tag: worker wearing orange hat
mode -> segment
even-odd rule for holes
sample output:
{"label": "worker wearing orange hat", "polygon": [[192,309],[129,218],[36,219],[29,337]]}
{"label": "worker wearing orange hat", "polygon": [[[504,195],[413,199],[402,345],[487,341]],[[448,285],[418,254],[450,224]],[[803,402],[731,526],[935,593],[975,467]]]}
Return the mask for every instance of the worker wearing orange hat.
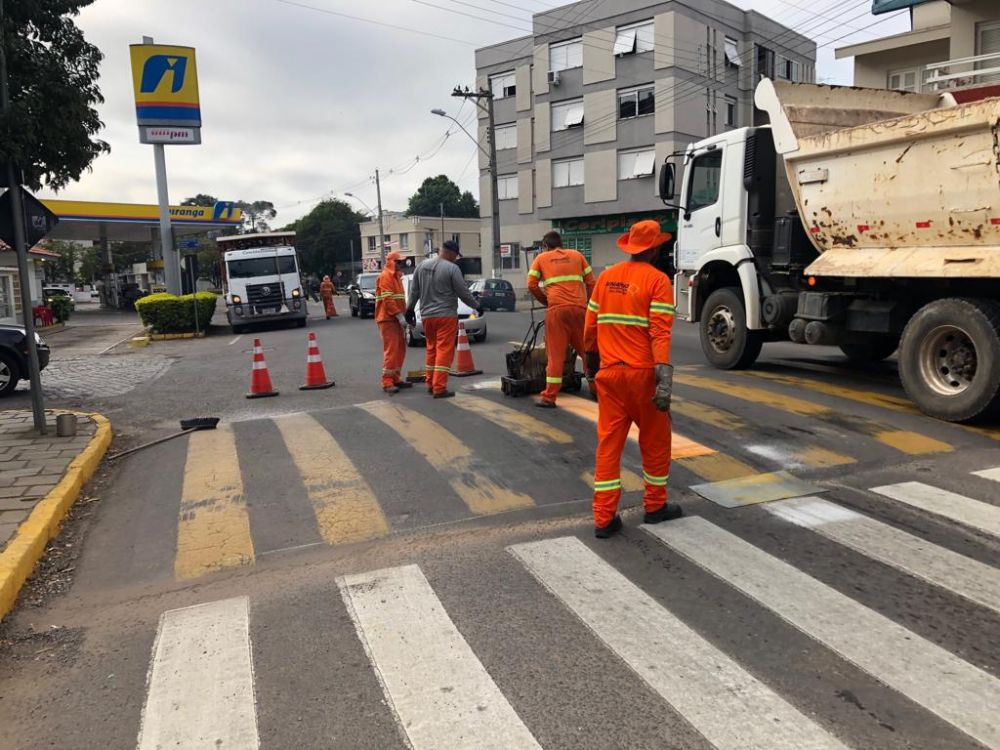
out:
{"label": "worker wearing orange hat", "polygon": [[325,275],[320,285],[320,294],[324,304],[326,319],[337,316],[337,314],[333,299],[335,287],[329,275]]}
{"label": "worker wearing orange hat", "polygon": [[405,358],[405,325],[404,312],[406,308],[406,297],[402,283],[402,268],[403,256],[398,252],[394,251],[387,254],[385,267],[377,279],[375,289],[375,319],[383,342],[383,363],[381,381],[383,390],[388,393],[398,393],[401,388],[411,388],[412,384],[401,379],[402,368]]}
{"label": "worker wearing orange hat", "polygon": [[561,248],[561,235],[551,230],[543,238],[544,251],[536,257],[528,274],[527,284],[529,292],[547,309],[545,320],[545,346],[547,358],[546,385],[536,406],[543,408],[555,408],[557,395],[561,389],[568,345],[578,354],[583,355],[583,333],[587,302],[596,284],[589,261],[577,250]]}
{"label": "worker wearing orange hat", "polygon": [[654,219],[634,223],[629,232],[618,239],[618,246],[632,258],[603,271],[587,307],[585,332],[588,372],[596,372],[599,413],[593,504],[596,537],[605,539],[621,529],[621,518],[616,513],[621,493],[620,465],[622,452],[633,422],[638,426],[644,481],[644,523],[653,524],[682,516],[682,509],[675,503],[667,503],[667,485],[670,465],[671,435],[670,405],[673,383],[673,370],[670,360],[671,331],[674,314],[673,292],[669,277],[654,266],[662,245],[671,238]]}

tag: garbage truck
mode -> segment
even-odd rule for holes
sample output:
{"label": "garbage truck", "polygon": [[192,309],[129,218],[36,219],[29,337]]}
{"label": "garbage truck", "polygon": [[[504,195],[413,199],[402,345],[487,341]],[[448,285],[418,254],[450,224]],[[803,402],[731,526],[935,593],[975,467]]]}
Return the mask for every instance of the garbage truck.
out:
{"label": "garbage truck", "polygon": [[684,151],[681,184],[679,153],[663,162],[659,177],[660,198],[678,210],[678,231],[674,251],[677,318],[699,325],[702,350],[711,364],[724,370],[752,367],[766,342],[788,340],[801,344],[836,346],[854,363],[878,362],[898,351],[898,373],[908,397],[927,415],[959,423],[1000,413],[1000,98],[977,99],[968,92],[926,94],[762,80],[755,91],[755,105],[769,119],[767,125],[734,130],[693,143]]}

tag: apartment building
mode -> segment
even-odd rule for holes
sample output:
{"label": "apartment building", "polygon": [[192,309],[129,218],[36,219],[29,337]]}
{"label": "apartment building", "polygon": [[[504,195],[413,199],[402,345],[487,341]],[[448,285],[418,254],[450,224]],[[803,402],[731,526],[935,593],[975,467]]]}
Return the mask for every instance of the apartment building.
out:
{"label": "apartment building", "polygon": [[1000,2],[993,0],[876,0],[874,13],[910,8],[911,31],[836,49],[837,59],[854,58],[854,84],[863,87],[925,92],[1000,84]]}
{"label": "apartment building", "polygon": [[[501,235],[505,258],[485,252],[486,273],[500,273],[522,286],[529,259],[544,233],[554,228],[562,233],[565,246],[581,250],[597,270],[620,260],[614,240],[640,218],[658,218],[666,231],[676,232],[676,211],[666,210],[657,196],[657,165],[692,141],[753,123],[752,90],[761,76],[813,82],[816,45],[809,39],[753,11],[745,11],[721,0],[587,0],[533,15],[533,34],[476,51],[477,86],[494,94]],[[491,189],[487,158],[479,159],[483,248],[493,247],[490,213]],[[488,144],[486,118],[479,119],[479,142]]]}
{"label": "apartment building", "polygon": [[[454,240],[458,243],[462,251],[461,267],[466,276],[479,277],[483,274],[481,250],[480,218],[457,218],[434,216],[407,216],[401,213],[383,212],[383,221],[387,251],[397,250],[406,258],[408,267],[413,268],[429,253],[437,250],[444,240]],[[360,224],[362,246],[360,255],[361,271],[366,272],[381,270],[381,256],[378,245],[379,225],[377,219]]]}

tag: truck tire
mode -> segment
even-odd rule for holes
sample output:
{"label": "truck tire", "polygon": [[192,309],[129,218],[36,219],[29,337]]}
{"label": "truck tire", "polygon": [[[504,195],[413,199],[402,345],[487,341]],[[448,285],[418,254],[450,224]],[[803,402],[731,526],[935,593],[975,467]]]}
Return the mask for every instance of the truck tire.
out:
{"label": "truck tire", "polygon": [[876,363],[885,359],[894,353],[899,345],[899,338],[890,334],[852,334],[852,341],[842,343],[839,347],[849,360],[859,363]]}
{"label": "truck tire", "polygon": [[755,362],[760,353],[764,339],[764,332],[748,330],[746,322],[746,315],[741,290],[737,287],[725,287],[716,290],[708,298],[702,311],[700,323],[700,336],[703,352],[711,364],[717,368],[727,370],[748,368]]}
{"label": "truck tire", "polygon": [[967,298],[946,298],[929,303],[916,312],[905,328],[900,345],[899,362],[900,377],[906,393],[925,414],[947,421],[963,422],[1000,412],[1000,304],[991,300]]}

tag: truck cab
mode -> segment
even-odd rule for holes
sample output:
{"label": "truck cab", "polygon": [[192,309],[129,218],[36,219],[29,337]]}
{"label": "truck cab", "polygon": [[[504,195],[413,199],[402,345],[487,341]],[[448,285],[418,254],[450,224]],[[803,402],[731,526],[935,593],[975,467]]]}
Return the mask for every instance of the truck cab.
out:
{"label": "truck cab", "polygon": [[281,320],[303,327],[307,324],[308,313],[305,293],[302,288],[297,253],[291,242],[294,238],[294,232],[218,237],[217,244],[222,254],[223,277],[225,286],[224,296],[227,319],[234,333],[239,333],[251,324]]}

